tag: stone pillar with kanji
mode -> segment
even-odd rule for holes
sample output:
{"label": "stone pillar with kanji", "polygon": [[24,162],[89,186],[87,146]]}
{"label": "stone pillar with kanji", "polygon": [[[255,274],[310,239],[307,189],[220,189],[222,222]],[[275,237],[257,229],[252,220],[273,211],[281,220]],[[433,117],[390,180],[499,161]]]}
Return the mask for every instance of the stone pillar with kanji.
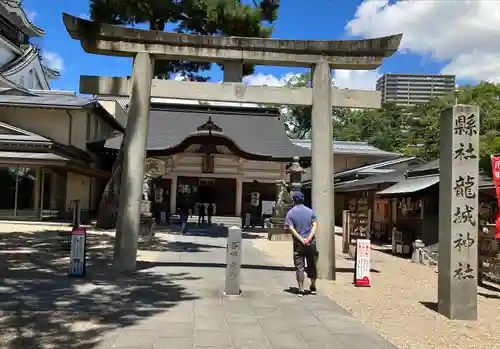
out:
{"label": "stone pillar with kanji", "polygon": [[451,319],[464,320],[477,320],[477,303],[478,235],[478,218],[479,150],[479,108],[475,106],[463,105],[456,105],[442,113],[440,127],[440,138],[441,142],[440,155],[439,212],[438,312]]}

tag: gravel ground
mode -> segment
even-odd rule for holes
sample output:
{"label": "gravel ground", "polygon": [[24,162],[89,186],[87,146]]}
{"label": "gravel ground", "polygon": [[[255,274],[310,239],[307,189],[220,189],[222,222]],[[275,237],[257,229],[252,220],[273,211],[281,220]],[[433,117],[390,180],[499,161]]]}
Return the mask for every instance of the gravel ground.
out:
{"label": "gravel ground", "polygon": [[[344,258],[341,252],[341,237],[336,235],[337,261],[337,268],[343,268],[337,274],[337,282],[321,281],[318,285],[320,292],[328,296],[378,332],[384,337],[402,349],[430,349],[483,348],[487,349],[500,348],[498,333],[500,318],[500,286],[478,287],[478,298],[479,320],[475,322],[451,321],[435,312],[437,297],[437,269],[419,264],[414,264],[407,260],[379,251],[377,246],[372,249],[372,269],[380,271],[371,273],[372,288],[357,288],[352,285],[353,274],[349,269],[353,268],[353,262]],[[270,241],[263,239],[256,239],[251,242],[263,252],[287,266],[292,266],[291,243],[286,241]]]}

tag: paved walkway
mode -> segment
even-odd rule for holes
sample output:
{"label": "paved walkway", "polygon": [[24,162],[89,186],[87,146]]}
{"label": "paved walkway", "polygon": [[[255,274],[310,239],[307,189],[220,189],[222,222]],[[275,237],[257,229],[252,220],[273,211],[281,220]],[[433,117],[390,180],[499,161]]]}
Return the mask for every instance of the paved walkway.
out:
{"label": "paved walkway", "polygon": [[[243,244],[242,295],[238,297],[224,297],[221,292],[224,284],[225,239],[205,236],[184,236],[160,233],[148,256],[137,266],[141,269],[137,274],[125,277],[112,278],[101,273],[106,267],[107,256],[97,247],[89,249],[93,263],[89,267],[92,272],[88,280],[68,279],[63,273],[64,267],[58,269],[63,276],[57,277],[48,272],[49,277],[42,277],[43,269],[39,264],[37,270],[30,270],[10,254],[7,264],[12,269],[0,283],[0,293],[9,294],[0,298],[0,348],[42,348],[67,349],[156,348],[160,349],[209,348],[219,349],[299,348],[378,349],[395,348],[328,298],[320,295],[298,298],[286,290],[295,284],[293,270],[274,264],[260,251],[252,246],[249,234]],[[64,265],[63,258],[44,263],[47,270],[54,270],[55,266]],[[38,264],[42,255],[35,259],[37,251],[32,250],[28,257]]]}

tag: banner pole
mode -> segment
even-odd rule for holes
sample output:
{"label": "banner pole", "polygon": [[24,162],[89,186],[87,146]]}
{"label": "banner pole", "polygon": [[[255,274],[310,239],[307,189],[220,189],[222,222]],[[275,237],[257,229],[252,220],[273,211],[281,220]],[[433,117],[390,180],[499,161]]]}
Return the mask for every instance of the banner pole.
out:
{"label": "banner pole", "polygon": [[497,204],[497,212],[495,220],[495,225],[496,229],[495,234],[495,238],[500,241],[500,183],[500,156],[492,154],[490,155],[492,170],[492,180],[496,190]]}

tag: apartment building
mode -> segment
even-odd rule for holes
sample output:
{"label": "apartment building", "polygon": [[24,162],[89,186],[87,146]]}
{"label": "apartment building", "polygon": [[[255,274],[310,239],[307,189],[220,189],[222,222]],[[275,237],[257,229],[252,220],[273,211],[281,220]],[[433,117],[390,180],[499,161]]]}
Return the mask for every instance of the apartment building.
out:
{"label": "apartment building", "polygon": [[382,103],[393,103],[399,105],[412,105],[425,103],[434,98],[443,96],[454,93],[456,80],[454,75],[437,75],[415,74],[385,74],[377,80],[376,90],[381,91],[382,95]]}

